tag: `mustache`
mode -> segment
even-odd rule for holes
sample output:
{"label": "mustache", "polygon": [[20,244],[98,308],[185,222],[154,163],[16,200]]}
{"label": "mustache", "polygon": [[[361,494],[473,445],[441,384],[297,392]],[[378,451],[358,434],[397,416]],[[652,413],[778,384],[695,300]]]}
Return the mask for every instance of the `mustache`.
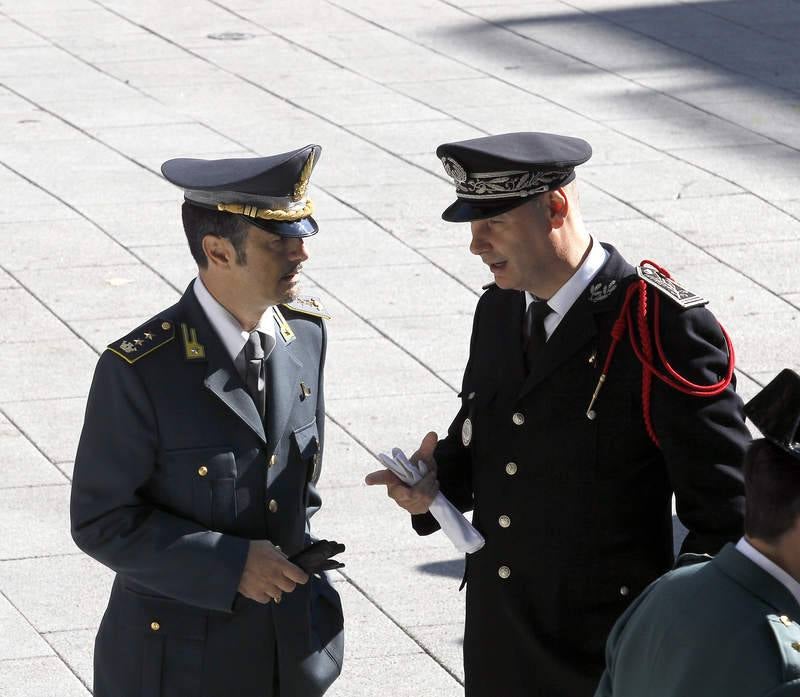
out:
{"label": "mustache", "polygon": [[299,273],[303,270],[303,268],[302,264],[298,264],[298,265],[291,267],[290,268],[284,276],[284,277]]}

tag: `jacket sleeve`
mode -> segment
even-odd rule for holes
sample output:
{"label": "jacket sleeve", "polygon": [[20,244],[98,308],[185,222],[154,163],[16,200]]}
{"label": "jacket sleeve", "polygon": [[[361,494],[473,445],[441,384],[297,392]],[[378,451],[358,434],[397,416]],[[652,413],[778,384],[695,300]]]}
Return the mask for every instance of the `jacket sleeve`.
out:
{"label": "jacket sleeve", "polygon": [[249,541],[212,531],[151,504],[144,493],[156,465],[158,445],[158,429],[153,406],[135,366],[127,365],[108,351],[99,360],[89,395],[84,425],[76,457],[71,497],[72,536],[78,547],[106,566],[159,593],[192,605],[229,612],[235,598],[247,555]]}
{"label": "jacket sleeve", "polygon": [[[318,433],[318,448],[317,455],[319,463],[319,473],[324,462],[324,442],[325,420],[324,385],[324,368],[326,355],[327,337],[326,327],[324,321],[321,324],[321,337],[317,395],[317,401],[315,415]],[[311,533],[310,518],[322,507],[322,499],[317,489],[317,481],[313,479],[308,482],[308,494],[306,500],[306,524],[307,544],[316,540]]]}
{"label": "jacket sleeve", "polygon": [[[464,394],[468,393],[471,382],[471,368],[476,340],[479,314],[481,306],[479,301],[475,314],[470,347],[470,355],[462,381],[461,408],[449,427],[447,436],[439,441],[434,453],[437,466],[437,475],[441,492],[461,513],[473,509],[473,492],[470,450],[463,445],[461,436],[463,423],[467,416],[468,410]],[[440,526],[431,514],[412,515],[412,526],[419,535],[427,535],[439,530]]]}
{"label": "jacket sleeve", "polygon": [[[701,397],[686,395],[654,378],[652,392],[652,410],[653,422],[675,494],[677,515],[688,530],[681,552],[716,554],[726,542],[739,540],[743,530],[744,498],[742,463],[745,450],[751,439],[744,421],[742,401],[735,392],[734,381],[719,396]],[[665,306],[660,331],[666,357],[679,373],[695,383],[706,385],[716,383],[725,375],[728,362],[726,342],[716,318],[705,307],[681,311]]]}

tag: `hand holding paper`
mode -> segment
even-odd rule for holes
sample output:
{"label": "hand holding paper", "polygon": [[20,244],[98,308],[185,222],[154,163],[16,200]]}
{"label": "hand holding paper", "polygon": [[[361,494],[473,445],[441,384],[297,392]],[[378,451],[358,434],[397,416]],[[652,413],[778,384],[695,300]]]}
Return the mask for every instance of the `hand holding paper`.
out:
{"label": "hand holding paper", "polygon": [[[459,551],[466,553],[473,553],[484,545],[484,538],[464,517],[443,494],[437,493],[430,507],[429,511],[437,521],[445,534]],[[421,458],[417,464],[410,462],[401,449],[394,448],[391,455],[384,453],[378,454],[381,463],[407,485],[412,486],[422,479],[428,472],[428,466]]]}

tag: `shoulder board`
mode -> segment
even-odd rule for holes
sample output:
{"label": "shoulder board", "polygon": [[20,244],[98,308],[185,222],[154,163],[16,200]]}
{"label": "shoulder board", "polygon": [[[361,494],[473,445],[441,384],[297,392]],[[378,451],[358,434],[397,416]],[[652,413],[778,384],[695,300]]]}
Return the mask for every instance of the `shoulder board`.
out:
{"label": "shoulder board", "polygon": [[767,620],[777,645],[783,669],[783,681],[788,682],[800,678],[800,625],[787,616],[768,615]]}
{"label": "shoulder board", "polygon": [[496,282],[492,281],[482,286],[482,290],[486,290],[496,286]]}
{"label": "shoulder board", "polygon": [[132,364],[170,342],[175,338],[175,326],[172,321],[163,319],[154,319],[138,328],[126,336],[108,345],[108,350],[122,358],[128,363]]}
{"label": "shoulder board", "polygon": [[675,569],[711,561],[712,559],[711,555],[703,553],[682,553],[676,560],[673,567]]}
{"label": "shoulder board", "polygon": [[657,269],[644,263],[636,268],[637,275],[642,279],[665,295],[681,307],[685,309],[698,306],[706,305],[708,301],[677,283],[674,279],[663,274]]}
{"label": "shoulder board", "polygon": [[310,296],[298,297],[289,303],[285,303],[281,306],[298,313],[309,315],[326,319],[331,319],[331,317],[318,299]]}

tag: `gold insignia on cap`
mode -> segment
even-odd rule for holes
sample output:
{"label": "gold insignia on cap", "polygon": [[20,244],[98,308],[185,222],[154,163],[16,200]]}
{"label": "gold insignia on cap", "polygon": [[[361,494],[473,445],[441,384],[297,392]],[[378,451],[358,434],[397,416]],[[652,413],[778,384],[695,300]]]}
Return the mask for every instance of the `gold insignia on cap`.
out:
{"label": "gold insignia on cap", "polygon": [[185,323],[181,323],[181,328],[185,357],[188,360],[194,360],[205,359],[205,346],[198,342],[196,329],[188,327]]}
{"label": "gold insignia on cap", "polygon": [[315,161],[314,157],[315,153],[313,149],[306,161],[305,165],[301,171],[299,179],[295,185],[292,197],[291,197],[293,201],[299,201],[306,197],[307,190],[311,174],[314,166]]}

